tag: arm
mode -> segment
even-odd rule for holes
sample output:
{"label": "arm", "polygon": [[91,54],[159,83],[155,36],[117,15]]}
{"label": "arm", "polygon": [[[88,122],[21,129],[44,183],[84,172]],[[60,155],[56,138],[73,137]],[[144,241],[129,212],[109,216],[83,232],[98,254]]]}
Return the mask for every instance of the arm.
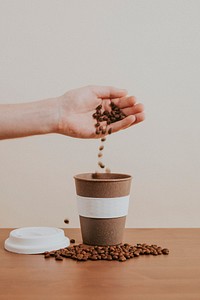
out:
{"label": "arm", "polygon": [[0,139],[8,139],[13,138],[24,137],[33,135],[48,134],[46,133],[56,132],[56,127],[58,123],[58,111],[57,107],[58,105],[56,99],[49,99],[29,103],[17,104],[4,104],[0,105]]}
{"label": "arm", "polygon": [[138,123],[144,120],[143,104],[137,104],[134,96],[127,96],[127,92],[124,90],[112,87],[92,86],[85,87],[69,91],[62,96],[55,98],[28,103],[20,104],[16,104],[0,105],[0,139],[5,139],[52,133],[58,133],[79,138],[100,138],[95,133],[94,127],[95,121],[92,117],[96,107],[101,103],[105,110],[109,107],[111,100],[124,112],[127,117],[124,119],[110,125],[113,133]]}

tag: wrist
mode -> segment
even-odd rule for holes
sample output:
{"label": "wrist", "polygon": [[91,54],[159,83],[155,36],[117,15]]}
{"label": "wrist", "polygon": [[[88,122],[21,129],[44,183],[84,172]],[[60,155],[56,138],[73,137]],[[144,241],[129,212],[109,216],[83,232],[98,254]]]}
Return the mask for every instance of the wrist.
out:
{"label": "wrist", "polygon": [[58,98],[52,98],[50,99],[49,99],[41,101],[41,104],[45,106],[43,112],[44,112],[45,124],[44,128],[43,128],[45,132],[43,133],[59,133],[59,129],[60,125],[59,126],[60,120],[61,111],[60,104],[60,99]]}

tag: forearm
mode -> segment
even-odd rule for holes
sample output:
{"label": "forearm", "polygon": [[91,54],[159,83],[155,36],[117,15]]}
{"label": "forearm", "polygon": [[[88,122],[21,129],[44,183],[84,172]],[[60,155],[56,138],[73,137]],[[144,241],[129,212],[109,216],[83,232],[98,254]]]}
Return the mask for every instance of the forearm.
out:
{"label": "forearm", "polygon": [[46,134],[56,132],[59,116],[59,112],[56,99],[49,99],[29,103],[17,104],[4,104],[0,105],[0,140],[5,139],[22,137],[35,135]]}

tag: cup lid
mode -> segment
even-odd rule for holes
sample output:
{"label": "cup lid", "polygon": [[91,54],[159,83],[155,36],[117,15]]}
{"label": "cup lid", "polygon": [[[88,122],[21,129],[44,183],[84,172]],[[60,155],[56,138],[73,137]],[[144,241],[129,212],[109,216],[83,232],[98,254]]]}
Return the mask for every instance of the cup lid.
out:
{"label": "cup lid", "polygon": [[4,244],[5,249],[12,252],[23,254],[37,254],[42,253],[46,251],[59,250],[57,249],[68,247],[70,243],[69,238],[64,235],[64,230],[58,228],[50,227],[22,227],[24,228],[19,228],[11,231],[8,238]]}

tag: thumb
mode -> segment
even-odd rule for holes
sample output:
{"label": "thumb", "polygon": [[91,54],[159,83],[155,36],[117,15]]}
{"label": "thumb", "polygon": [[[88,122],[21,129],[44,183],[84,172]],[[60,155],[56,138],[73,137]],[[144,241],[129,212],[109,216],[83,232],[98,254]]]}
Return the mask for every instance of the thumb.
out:
{"label": "thumb", "polygon": [[106,99],[110,98],[111,99],[123,97],[127,95],[127,91],[124,89],[120,89],[115,87],[109,86],[92,86],[92,89],[99,98],[103,98]]}

